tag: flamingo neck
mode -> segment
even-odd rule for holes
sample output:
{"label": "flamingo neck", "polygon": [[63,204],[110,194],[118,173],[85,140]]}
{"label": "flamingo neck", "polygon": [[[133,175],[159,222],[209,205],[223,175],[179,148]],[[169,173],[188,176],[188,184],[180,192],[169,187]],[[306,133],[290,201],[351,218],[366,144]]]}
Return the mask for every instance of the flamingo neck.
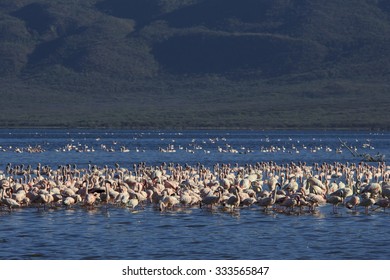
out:
{"label": "flamingo neck", "polygon": [[109,196],[109,187],[107,183],[106,184],[106,201],[108,204]]}

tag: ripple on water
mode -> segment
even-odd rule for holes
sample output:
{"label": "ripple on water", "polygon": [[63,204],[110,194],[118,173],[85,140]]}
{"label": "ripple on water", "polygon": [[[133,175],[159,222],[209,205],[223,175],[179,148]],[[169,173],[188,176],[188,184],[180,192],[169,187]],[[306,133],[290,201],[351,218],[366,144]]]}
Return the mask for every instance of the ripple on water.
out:
{"label": "ripple on water", "polygon": [[156,226],[161,229],[175,229],[176,227],[175,225],[169,224],[163,224]]}
{"label": "ripple on water", "polygon": [[192,224],[188,225],[185,225],[186,228],[203,228],[209,226],[206,224]]}
{"label": "ripple on water", "polygon": [[100,255],[93,255],[89,256],[81,257],[81,260],[98,260],[102,258]]}
{"label": "ripple on water", "polygon": [[120,222],[116,222],[115,224],[120,225],[131,225],[134,223],[131,221],[118,221]]}
{"label": "ripple on water", "polygon": [[43,253],[35,252],[34,253],[30,253],[22,255],[22,259],[45,259],[46,257],[47,256]]}
{"label": "ripple on water", "polygon": [[[240,211],[240,218],[218,210],[211,212],[195,209],[190,213],[162,213],[146,208],[146,210],[135,217],[125,209],[111,209],[108,217],[103,210],[92,214],[80,209],[70,212],[58,210],[42,215],[27,209],[1,217],[0,238],[1,247],[0,258],[29,259],[209,259],[228,259],[390,259],[390,250],[383,246],[388,239],[388,235],[383,229],[387,226],[389,216],[378,213],[374,216],[354,215],[343,212],[341,216],[334,216],[327,213],[321,218],[309,215],[295,216],[287,216],[282,214],[266,215],[260,211]],[[234,253],[230,252],[231,240],[237,240],[239,245]],[[23,248],[13,249],[23,239]],[[43,236],[49,241],[41,242]]]}

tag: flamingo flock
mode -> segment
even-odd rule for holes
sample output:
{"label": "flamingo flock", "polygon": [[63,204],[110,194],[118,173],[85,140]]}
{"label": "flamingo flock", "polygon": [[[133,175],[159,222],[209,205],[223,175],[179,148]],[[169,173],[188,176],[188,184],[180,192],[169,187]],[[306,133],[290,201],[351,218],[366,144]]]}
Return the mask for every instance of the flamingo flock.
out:
{"label": "flamingo flock", "polygon": [[[158,151],[162,153],[173,153],[210,154],[214,153],[241,154],[259,153],[264,154],[289,154],[293,155],[303,153],[332,153],[341,154],[346,146],[340,143],[332,144],[323,144],[321,139],[314,138],[304,141],[288,137],[288,139],[278,138],[272,138],[262,135],[257,139],[258,143],[255,145],[245,146],[235,143],[224,137],[206,137],[199,139],[181,139],[182,133],[175,133],[174,138],[170,139],[171,135],[166,133],[160,132],[157,136],[157,141],[162,142],[156,147],[143,147],[139,140],[150,135],[143,133],[137,133],[125,141],[109,140],[104,137],[112,137],[115,133],[105,133],[102,137],[90,138],[86,138],[84,133],[78,133],[77,136],[67,133],[65,143],[59,144],[46,139],[35,144],[27,143],[17,146],[8,142],[0,143],[0,152],[31,153],[43,153],[47,152],[66,153],[92,153],[96,152],[123,153],[130,153],[151,152]],[[348,147],[349,150],[356,153],[360,150],[374,150],[375,148],[370,139],[366,139],[362,142],[356,138],[354,145]],[[35,132],[34,137],[42,135]]]}
{"label": "flamingo flock", "polygon": [[173,211],[184,208],[197,207],[204,209],[219,209],[223,211],[239,211],[243,208],[252,207],[263,212],[272,212],[288,214],[318,213],[323,205],[332,205],[332,213],[337,214],[342,209],[347,212],[362,212],[369,214],[384,211],[390,207],[390,169],[384,162],[373,165],[365,163],[327,163],[308,165],[303,162],[284,164],[277,164],[271,161],[241,166],[237,164],[216,164],[209,168],[199,163],[193,166],[187,164],[163,163],[158,166],[149,166],[144,162],[135,164],[130,168],[121,167],[118,163],[111,167],[90,165],[82,169],[70,164],[58,166],[57,168],[39,164],[35,167],[30,166],[7,164],[5,170],[0,172],[0,211],[12,211],[16,208],[35,208],[39,210],[78,207],[89,209],[100,207],[126,207],[133,210],[151,206],[160,211]]}

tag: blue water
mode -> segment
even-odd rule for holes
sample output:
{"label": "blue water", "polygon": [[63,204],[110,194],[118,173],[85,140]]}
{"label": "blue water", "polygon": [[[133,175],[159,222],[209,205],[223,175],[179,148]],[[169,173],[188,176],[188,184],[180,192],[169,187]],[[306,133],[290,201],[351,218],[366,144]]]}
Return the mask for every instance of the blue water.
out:
{"label": "blue water", "polygon": [[[34,208],[15,209],[11,212],[0,210],[0,259],[390,259],[390,247],[386,245],[390,237],[388,228],[389,214],[378,211],[366,215],[363,210],[353,213],[343,209],[334,215],[330,206],[322,207],[318,214],[289,215],[278,213],[265,213],[257,207],[245,208],[232,212],[195,208],[161,212],[150,206],[135,211],[109,206],[88,210],[84,208],[38,210]],[[122,131],[78,130],[0,130],[0,170],[4,170],[7,163],[56,166],[69,163],[84,166],[91,164],[112,166],[117,163],[130,169],[134,163],[145,162],[150,166],[167,162],[195,164],[199,162],[207,166],[220,163],[252,164],[261,161],[274,161],[279,164],[302,161],[311,164],[315,162],[360,162],[345,149],[340,154],[334,151],[340,147],[339,137],[357,148],[359,152],[383,153],[390,157],[390,132],[300,131]],[[40,153],[28,153],[25,149],[39,145],[44,151]],[[163,153],[158,149],[173,145],[177,152]],[[79,151],[61,151],[67,144],[74,145]],[[218,151],[218,147],[223,150],[236,149],[237,153]],[[101,144],[116,151],[109,152],[102,148]],[[121,145],[128,148],[129,152],[120,152]],[[94,152],[86,151],[93,146]]]}

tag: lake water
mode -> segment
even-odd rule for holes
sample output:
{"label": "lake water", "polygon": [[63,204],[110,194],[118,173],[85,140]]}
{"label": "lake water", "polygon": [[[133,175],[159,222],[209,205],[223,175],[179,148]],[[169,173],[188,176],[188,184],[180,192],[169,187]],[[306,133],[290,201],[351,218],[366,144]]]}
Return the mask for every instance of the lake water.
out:
{"label": "lake water", "polygon": [[[175,211],[160,212],[149,205],[136,211],[109,206],[88,210],[84,208],[38,210],[34,208],[15,209],[11,212],[0,210],[0,259],[276,259],[390,259],[390,246],[386,245],[390,237],[388,226],[390,217],[388,213],[379,211],[366,215],[363,210],[353,213],[344,209],[334,215],[330,206],[321,207],[318,214],[289,215],[278,213],[265,213],[258,207],[245,208],[231,212],[226,212],[219,209],[211,210],[197,207]],[[339,138],[356,147],[359,153],[367,152],[374,154],[379,152],[390,156],[390,132],[300,131],[152,131],[84,130],[0,130],[0,168],[4,171],[7,163],[35,166],[39,163],[56,167],[68,163],[83,166],[90,164],[114,166],[115,163],[130,169],[135,163],[144,162],[148,165],[157,165],[163,162],[195,165],[199,162],[207,166],[217,163],[229,163],[242,165],[265,161],[273,161],[279,164],[302,161],[311,164],[315,162],[360,162],[351,153],[340,145]],[[26,152],[33,147],[43,151],[39,153]],[[173,152],[161,152],[169,149]]]}

